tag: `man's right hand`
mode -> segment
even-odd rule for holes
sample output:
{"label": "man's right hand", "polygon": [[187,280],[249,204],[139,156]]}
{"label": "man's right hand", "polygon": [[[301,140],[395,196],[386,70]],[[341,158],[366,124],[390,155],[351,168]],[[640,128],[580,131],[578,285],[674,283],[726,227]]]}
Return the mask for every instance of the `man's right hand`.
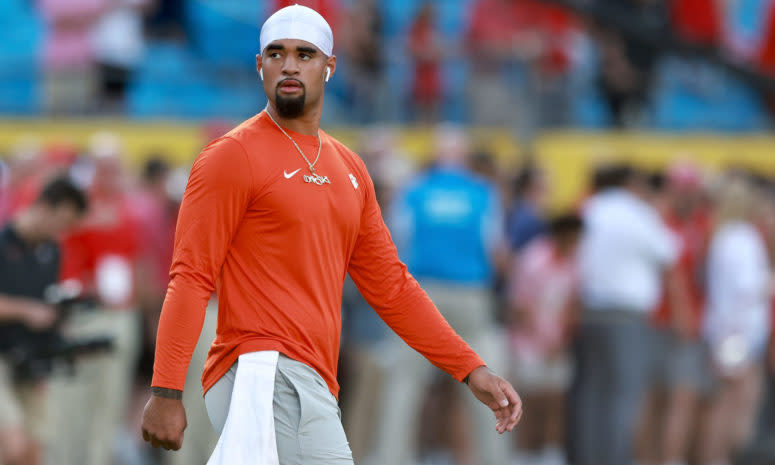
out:
{"label": "man's right hand", "polygon": [[31,303],[25,304],[19,316],[26,326],[34,330],[41,330],[46,329],[52,326],[56,320],[57,316],[57,313],[55,309],[49,305],[32,301]]}
{"label": "man's right hand", "polygon": [[179,450],[182,445],[184,433],[187,424],[185,411],[182,400],[160,397],[156,395],[152,395],[145,407],[142,422],[143,439],[151,443],[154,448],[162,447],[167,450]]}
{"label": "man's right hand", "polygon": [[522,400],[509,382],[489,371],[486,366],[480,366],[472,371],[468,376],[468,386],[476,397],[493,411],[496,417],[496,430],[500,435],[507,431],[511,432],[517,425],[522,415]]}

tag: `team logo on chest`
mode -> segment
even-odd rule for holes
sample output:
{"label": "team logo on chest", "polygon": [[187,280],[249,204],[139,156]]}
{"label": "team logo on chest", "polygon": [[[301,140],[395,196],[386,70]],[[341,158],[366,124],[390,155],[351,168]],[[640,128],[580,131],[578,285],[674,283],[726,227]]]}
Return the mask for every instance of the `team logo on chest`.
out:
{"label": "team logo on chest", "polygon": [[304,175],[303,178],[306,183],[313,183],[320,186],[324,184],[331,184],[330,179],[326,176],[322,176],[314,173],[310,175]]}

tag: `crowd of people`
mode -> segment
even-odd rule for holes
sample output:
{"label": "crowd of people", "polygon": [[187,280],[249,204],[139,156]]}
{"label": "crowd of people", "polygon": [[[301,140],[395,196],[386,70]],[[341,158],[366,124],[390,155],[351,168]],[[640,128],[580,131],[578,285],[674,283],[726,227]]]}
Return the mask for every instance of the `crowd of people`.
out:
{"label": "crowd of people", "polygon": [[[81,357],[68,367],[66,361],[73,358],[65,346],[49,345],[28,362],[15,364],[11,353],[19,347],[6,347],[3,358],[4,381],[1,394],[3,406],[0,461],[7,465],[34,463],[111,464],[116,438],[125,427],[143,346],[153,339],[160,306],[166,290],[178,202],[170,194],[172,170],[163,158],[150,157],[137,179],[128,174],[124,165],[122,142],[112,133],[96,133],[84,152],[64,144],[39,148],[30,141],[22,143],[15,154],[2,165],[2,219],[10,231],[24,231],[22,220],[39,204],[50,183],[67,179],[71,189],[82,192],[84,215],[75,227],[45,235],[33,229],[31,237],[22,236],[25,250],[35,257],[54,240],[58,241],[56,256],[58,267],[49,283],[41,283],[37,293],[26,290],[4,289],[11,297],[22,295],[26,300],[17,302],[22,323],[31,311],[41,321],[33,329],[54,328],[71,341],[107,340],[109,348]],[[5,247],[3,264],[5,273],[23,273],[26,265],[13,257],[20,252]],[[17,383],[16,371],[34,363],[37,358],[44,359],[47,368],[34,377]],[[81,302],[76,310],[64,309],[54,296],[57,285],[66,290],[67,299]],[[35,389],[36,397],[17,397],[19,383]],[[56,207],[59,198],[50,202]]]}
{"label": "crowd of people", "polygon": [[[770,1],[669,0],[609,1],[487,0],[444,2],[310,0],[299,2],[318,10],[335,27],[340,76],[330,84],[326,116],[328,123],[369,123],[381,121],[457,122],[514,127],[527,139],[545,127],[654,127],[668,129],[754,130],[769,127],[770,119],[766,103],[768,91],[759,85],[772,76],[775,57],[775,4]],[[9,8],[11,28],[32,28],[35,21],[42,23],[39,45],[29,51],[38,67],[23,78],[28,82],[40,82],[41,105],[30,110],[50,114],[127,114],[138,117],[168,116],[177,118],[242,117],[263,98],[254,92],[255,74],[252,58],[262,17],[292,1],[224,2],[169,0],[40,0],[25,7]],[[27,93],[8,91],[9,98],[33,100]],[[11,85],[14,77],[0,74],[0,85]],[[21,51],[0,49],[0,56],[16,56]],[[732,67],[746,72],[730,73]]]}
{"label": "crowd of people", "polygon": [[[775,366],[775,352],[770,347],[773,301],[772,256],[775,249],[775,188],[771,180],[737,168],[712,176],[688,161],[679,161],[660,172],[646,172],[618,162],[601,166],[591,175],[589,191],[572,210],[548,213],[547,199],[553,189],[537,158],[527,159],[518,173],[502,173],[488,154],[473,151],[464,129],[446,125],[436,128],[434,154],[427,166],[416,167],[402,155],[387,131],[376,131],[364,137],[359,151],[371,171],[386,221],[402,258],[452,326],[499,372],[508,373],[525,403],[525,415],[514,435],[492,434],[490,412],[457,391],[455,382],[430,366],[389,331],[349,281],[345,284],[340,382],[343,420],[356,463],[383,465],[433,464],[720,465],[733,463],[771,419],[761,418],[765,381]],[[182,451],[160,453],[141,444],[138,423],[151,372],[153,343],[167,283],[177,209],[186,174],[152,155],[137,175],[124,164],[122,140],[110,133],[97,133],[87,147],[19,145],[2,166],[2,216],[7,234],[24,247],[3,245],[0,275],[9,276],[19,249],[50,267],[45,246],[61,249],[60,273],[48,283],[75,291],[82,305],[58,323],[58,307],[41,293],[7,307],[10,290],[0,286],[0,329],[24,327],[31,331],[54,327],[70,340],[109,339],[108,349],[77,355],[70,365],[59,355],[50,355],[51,369],[35,377],[21,377],[11,349],[3,346],[0,386],[0,464],[204,464],[217,440],[204,408],[198,379],[216,327],[217,301],[211,301],[183,394],[190,421]],[[66,217],[48,211],[61,203],[78,207]]]}

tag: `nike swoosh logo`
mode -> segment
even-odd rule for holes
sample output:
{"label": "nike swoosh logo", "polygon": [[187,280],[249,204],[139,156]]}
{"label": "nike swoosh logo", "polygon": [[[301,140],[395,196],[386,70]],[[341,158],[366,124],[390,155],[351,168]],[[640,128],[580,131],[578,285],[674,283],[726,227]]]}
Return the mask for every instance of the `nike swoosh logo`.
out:
{"label": "nike swoosh logo", "polygon": [[284,171],[284,176],[286,179],[290,179],[292,177],[301,170],[299,169],[296,170],[290,173]]}

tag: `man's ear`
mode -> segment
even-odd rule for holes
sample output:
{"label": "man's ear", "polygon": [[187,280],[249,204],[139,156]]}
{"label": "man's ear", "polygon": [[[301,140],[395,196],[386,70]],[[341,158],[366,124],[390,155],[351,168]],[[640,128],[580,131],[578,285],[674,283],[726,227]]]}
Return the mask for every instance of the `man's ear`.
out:
{"label": "man's ear", "polygon": [[256,68],[260,78],[263,82],[262,63],[262,58],[260,54],[256,54]]}
{"label": "man's ear", "polygon": [[324,80],[328,81],[329,78],[335,74],[336,66],[336,60],[337,62],[336,56],[331,55],[333,56],[331,56],[327,58],[326,67],[326,79]]}

